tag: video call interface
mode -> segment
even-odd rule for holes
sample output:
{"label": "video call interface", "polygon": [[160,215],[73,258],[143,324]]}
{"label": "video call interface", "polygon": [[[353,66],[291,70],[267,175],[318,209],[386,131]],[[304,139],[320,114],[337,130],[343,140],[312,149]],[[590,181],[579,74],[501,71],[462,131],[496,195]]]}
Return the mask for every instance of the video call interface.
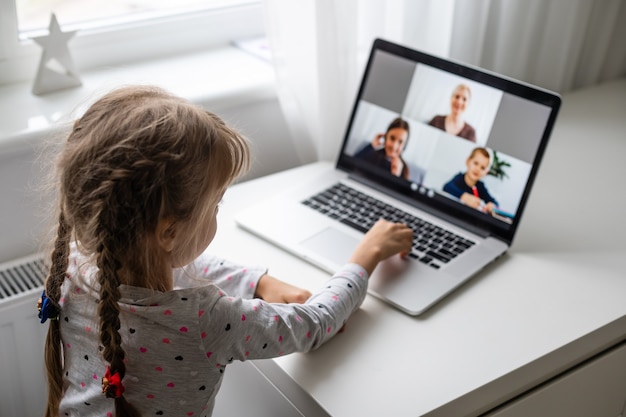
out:
{"label": "video call interface", "polygon": [[391,175],[405,181],[412,191],[431,197],[440,196],[506,223],[512,223],[517,212],[551,111],[548,107],[440,69],[395,56],[382,51],[376,51],[358,104],[343,152],[347,155],[385,176]]}

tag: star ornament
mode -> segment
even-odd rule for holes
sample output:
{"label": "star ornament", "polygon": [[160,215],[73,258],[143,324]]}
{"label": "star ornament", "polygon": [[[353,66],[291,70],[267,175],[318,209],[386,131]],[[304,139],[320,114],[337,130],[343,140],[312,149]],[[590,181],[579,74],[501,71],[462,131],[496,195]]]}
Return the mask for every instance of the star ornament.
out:
{"label": "star ornament", "polygon": [[32,91],[36,95],[45,94],[51,92],[82,85],[82,83],[77,73],[67,44],[71,38],[75,35],[76,31],[66,32],[62,32],[55,15],[56,14],[52,14],[49,26],[49,34],[45,36],[31,38],[43,48],[43,49],[37,73]]}

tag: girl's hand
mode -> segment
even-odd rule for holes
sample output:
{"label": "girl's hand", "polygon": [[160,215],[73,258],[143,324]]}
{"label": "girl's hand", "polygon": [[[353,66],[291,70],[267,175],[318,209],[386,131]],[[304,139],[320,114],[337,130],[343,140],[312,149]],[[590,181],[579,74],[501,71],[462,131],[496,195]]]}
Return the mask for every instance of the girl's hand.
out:
{"label": "girl's hand", "polygon": [[410,252],[413,238],[413,230],[404,224],[398,223],[393,223],[383,219],[379,219],[374,225],[365,235],[360,242],[350,258],[350,262],[361,265],[370,275],[373,271],[379,262],[399,253],[404,257]]}
{"label": "girl's hand", "polygon": [[255,297],[260,298],[269,303],[304,303],[311,295],[310,291],[294,286],[266,274],[259,279],[255,293]]}

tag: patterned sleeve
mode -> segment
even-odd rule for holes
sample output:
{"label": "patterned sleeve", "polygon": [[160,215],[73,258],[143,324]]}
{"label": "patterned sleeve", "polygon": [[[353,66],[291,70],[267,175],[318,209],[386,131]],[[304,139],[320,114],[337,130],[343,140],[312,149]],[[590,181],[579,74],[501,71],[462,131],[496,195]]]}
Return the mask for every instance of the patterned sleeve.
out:
{"label": "patterned sleeve", "polygon": [[207,253],[203,253],[200,257],[195,260],[193,264],[181,270],[176,274],[175,283],[176,287],[191,287],[205,284],[207,279],[210,281],[230,296],[240,297],[249,299],[253,298],[258,281],[267,271],[267,269],[259,266],[242,266],[220,258],[215,257]]}
{"label": "patterned sleeve", "polygon": [[315,349],[328,340],[338,332],[352,313],[357,310],[365,298],[367,287],[367,273],[361,266],[349,263],[333,276],[324,287],[312,295],[305,304],[286,304],[268,303],[259,299],[250,300],[227,296],[222,293],[211,301],[212,305],[205,307],[207,313],[202,316],[200,325],[204,333],[214,337],[204,339],[207,357],[215,362],[217,366],[224,366],[235,360],[243,360],[275,357],[294,352],[303,352]]}

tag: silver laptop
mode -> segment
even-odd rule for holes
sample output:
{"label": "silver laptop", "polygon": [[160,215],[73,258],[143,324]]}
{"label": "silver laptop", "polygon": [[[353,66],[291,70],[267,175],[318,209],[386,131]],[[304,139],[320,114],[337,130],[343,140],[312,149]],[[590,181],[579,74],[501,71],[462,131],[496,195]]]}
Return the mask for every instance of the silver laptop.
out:
{"label": "silver laptop", "polygon": [[306,182],[291,190],[276,190],[276,194],[235,215],[239,226],[331,273],[344,264],[365,232],[380,217],[408,224],[414,229],[414,245],[410,256],[405,259],[395,256],[379,264],[370,279],[369,292],[410,315],[419,315],[507,251],[516,232],[561,102],[560,97],[551,92],[492,73],[413,50],[378,38],[374,43],[335,166],[328,165]]}

